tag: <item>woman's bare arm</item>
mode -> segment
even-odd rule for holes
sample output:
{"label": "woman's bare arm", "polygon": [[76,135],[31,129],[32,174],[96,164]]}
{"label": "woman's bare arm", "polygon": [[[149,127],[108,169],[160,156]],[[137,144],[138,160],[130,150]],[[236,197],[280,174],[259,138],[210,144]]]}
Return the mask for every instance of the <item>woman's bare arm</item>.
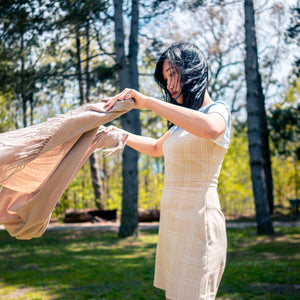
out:
{"label": "woman's bare arm", "polygon": [[[103,100],[107,102],[105,106],[107,110],[111,109],[117,101],[121,100],[132,99],[135,101],[135,108],[141,109],[142,108],[150,109],[161,116],[165,118],[174,124],[196,136],[209,139],[215,139],[223,133],[226,126],[224,118],[220,115],[216,113],[205,114],[196,110],[179,106],[159,100],[155,98],[146,96],[132,89],[126,89],[119,94],[109,99]],[[210,100],[204,100],[209,103],[213,101]],[[207,93],[206,99],[210,99]]]}
{"label": "woman's bare arm", "polygon": [[158,139],[155,139],[150,137],[146,137],[138,135],[136,135],[122,129],[119,129],[113,126],[108,126],[110,127],[106,128],[105,132],[108,132],[112,130],[120,130],[128,135],[127,141],[126,144],[127,145],[132,148],[139,152],[152,156],[163,156],[163,154],[162,147],[163,143],[169,135],[169,132],[165,133],[163,136]]}
{"label": "woman's bare arm", "polygon": [[224,118],[220,115],[216,113],[205,114],[196,110],[175,105],[153,98],[147,97],[147,101],[145,103],[145,108],[153,111],[161,116],[165,118],[174,124],[183,129],[194,135],[204,138],[211,139],[215,139],[219,136],[224,132],[226,126]]}

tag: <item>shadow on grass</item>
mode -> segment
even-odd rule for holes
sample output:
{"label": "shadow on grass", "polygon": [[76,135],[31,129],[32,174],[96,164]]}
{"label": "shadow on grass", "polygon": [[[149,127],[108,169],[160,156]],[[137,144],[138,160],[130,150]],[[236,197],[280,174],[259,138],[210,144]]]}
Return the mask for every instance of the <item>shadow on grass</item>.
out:
{"label": "shadow on grass", "polygon": [[[95,231],[62,231],[58,232],[46,232],[42,238],[25,241],[19,241],[8,236],[7,232],[0,232],[0,262],[1,270],[8,270],[0,274],[0,298],[9,296],[11,287],[19,289],[26,289],[22,299],[153,299],[162,299],[162,292],[155,289],[152,285],[157,234],[153,232],[139,238],[118,239],[114,234],[105,234]],[[26,290],[29,286],[36,291],[35,295],[30,296],[31,291]],[[5,289],[5,285],[10,287],[10,289]]]}
{"label": "shadow on grass", "polygon": [[[26,241],[20,241],[10,237],[5,231],[0,232],[0,269],[5,271],[0,272],[0,299],[75,299],[127,299],[140,300],[163,299],[163,292],[152,287],[157,236],[157,231],[143,232],[139,238],[118,239],[116,234],[108,233],[102,233],[96,230],[75,231],[60,230],[62,231],[47,231],[42,238]],[[299,299],[300,269],[300,228],[280,228],[272,237],[257,236],[254,227],[244,229],[228,229],[228,253],[227,264],[218,295],[217,299]]]}
{"label": "shadow on grass", "polygon": [[219,295],[219,299],[285,299],[290,300],[295,299],[299,299],[300,287],[300,276],[299,272],[300,268],[300,229],[296,227],[294,228],[284,228],[276,229],[276,233],[271,236],[257,236],[255,228],[242,229],[233,229],[228,231],[228,247],[227,264],[220,288]]}

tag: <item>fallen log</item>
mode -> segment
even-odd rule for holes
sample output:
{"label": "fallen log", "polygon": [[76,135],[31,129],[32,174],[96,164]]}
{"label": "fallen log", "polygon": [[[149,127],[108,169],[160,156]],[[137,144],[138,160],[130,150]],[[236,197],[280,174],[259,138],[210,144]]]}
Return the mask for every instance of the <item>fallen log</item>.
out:
{"label": "fallen log", "polygon": [[143,209],[139,208],[138,211],[139,222],[152,222],[159,221],[160,213],[160,211],[156,209]]}
{"label": "fallen log", "polygon": [[117,218],[117,209],[113,209],[115,210],[90,210],[88,213],[93,216],[96,217],[98,217],[105,220],[116,220]]}
{"label": "fallen log", "polygon": [[88,213],[87,211],[81,210],[67,210],[65,214],[64,223],[74,223],[89,222],[93,220],[93,216]]}

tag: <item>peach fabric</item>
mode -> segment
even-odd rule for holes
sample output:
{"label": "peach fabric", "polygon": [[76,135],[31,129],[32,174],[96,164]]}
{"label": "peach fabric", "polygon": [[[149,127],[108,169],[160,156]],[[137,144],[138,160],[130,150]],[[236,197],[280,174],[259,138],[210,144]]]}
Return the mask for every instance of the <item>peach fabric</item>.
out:
{"label": "peach fabric", "polygon": [[110,154],[123,149],[127,136],[119,131],[115,131],[105,134],[100,126],[120,116],[133,108],[135,103],[131,100],[119,101],[108,113],[103,106],[103,102],[93,103],[84,105],[77,109],[51,119],[41,124],[0,134],[0,183],[2,187],[0,193],[0,221],[11,235],[19,239],[29,239],[41,236],[46,229],[50,219],[52,211],[60,197],[92,152],[100,148],[112,148],[106,153]]}
{"label": "peach fabric", "polygon": [[217,191],[218,178],[226,149],[209,140],[197,137],[181,129],[172,132],[163,145],[163,149],[165,160],[165,178],[164,187],[161,199],[161,210],[158,243],[157,247],[154,286],[166,291],[166,298],[179,300],[214,299],[225,267],[227,245],[225,219],[221,211]]}

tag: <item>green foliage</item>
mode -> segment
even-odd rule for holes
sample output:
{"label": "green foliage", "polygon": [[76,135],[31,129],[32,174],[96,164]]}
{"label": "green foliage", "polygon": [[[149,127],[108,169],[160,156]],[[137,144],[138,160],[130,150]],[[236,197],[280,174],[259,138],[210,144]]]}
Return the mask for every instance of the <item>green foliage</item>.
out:
{"label": "green foliage", "polygon": [[[300,146],[299,142],[300,138],[300,133],[299,129],[300,123],[300,104],[298,103],[300,92],[300,77],[298,77],[291,85],[287,92],[283,103],[276,103],[270,110],[269,116],[270,134],[272,144],[273,156],[273,169],[275,174],[278,172],[282,176],[277,176],[278,180],[274,183],[275,191],[278,191],[278,196],[281,204],[286,199],[299,198],[299,194],[300,180],[299,176],[300,160]],[[275,166],[280,164],[281,161],[281,166],[278,171],[274,167]],[[283,188],[286,183],[288,188]],[[284,173],[280,172],[284,169]]]}
{"label": "green foliage", "polygon": [[43,82],[39,67],[39,59],[44,51],[40,46],[40,41],[45,30],[50,13],[47,6],[39,1],[0,1],[0,12],[1,17],[0,30],[0,35],[1,39],[0,46],[0,51],[1,55],[0,62],[0,91],[5,93],[8,92],[12,95],[11,104],[18,113],[23,115],[23,126],[27,126],[27,115],[30,107],[30,123],[33,124],[33,109],[38,101],[34,98],[35,94],[39,89],[37,86]]}
{"label": "green foliage", "polygon": [[291,105],[283,107],[282,105],[278,104],[271,109],[270,114],[269,121],[271,134],[271,138],[274,146],[274,152],[285,157],[293,156],[296,160],[300,160],[300,144],[299,146],[300,134],[299,128],[300,122],[299,118],[300,110],[300,104],[296,105]]}
{"label": "green foliage", "polygon": [[300,88],[300,76],[299,76],[295,78],[292,74],[289,87],[287,90],[286,96],[284,100],[284,103],[291,104],[297,104],[298,100],[299,102]]}
{"label": "green foliage", "polygon": [[160,170],[161,159],[149,157],[150,156],[141,155],[139,159],[139,207],[146,209],[152,209],[154,208],[159,209],[160,205],[160,200],[163,187],[164,178],[164,174]]}
{"label": "green foliage", "polygon": [[[296,5],[295,6],[291,8],[291,13],[290,24],[287,30],[287,39],[289,43],[295,43],[299,48],[300,42],[300,28],[299,23],[300,25],[300,13],[299,0],[298,0]],[[295,58],[295,67],[294,72],[299,78],[300,74],[300,60],[299,53],[298,53]]]}
{"label": "green foliage", "polygon": [[[141,154],[139,158],[139,207],[147,209],[152,209],[154,208],[159,209],[160,205],[160,200],[163,187],[164,179],[164,162],[162,157],[152,157]],[[142,135],[157,138],[161,137],[167,129],[166,126],[166,121],[164,120],[156,114],[150,111],[151,112],[144,112],[140,115],[142,127]]]}
{"label": "green foliage", "polygon": [[0,133],[3,132],[5,132],[14,129],[14,118],[13,118],[15,114],[13,109],[14,108],[10,106],[10,102],[11,96],[9,93],[5,94],[1,94],[0,92]]}
{"label": "green foliage", "polygon": [[[245,215],[254,215],[254,207],[253,194],[251,180],[251,172],[249,162],[248,144],[247,133],[247,129],[244,123],[237,123],[233,125],[230,146],[224,160],[219,180],[219,190],[221,206],[226,217]],[[271,158],[272,162],[273,187],[274,193],[274,205],[285,208],[289,208],[289,199],[293,199],[300,196],[296,193],[299,189],[299,177],[297,174],[299,166],[295,161],[291,155],[279,155],[273,151],[273,154]],[[278,133],[270,132],[271,138],[271,148],[275,150],[273,139]],[[277,116],[279,122],[281,117],[279,112]],[[294,145],[300,144],[294,139]],[[285,124],[283,121],[282,125],[284,128]],[[282,128],[277,129],[282,131]],[[290,122],[288,119],[286,123]],[[282,143],[284,141],[278,140]]]}
{"label": "green foliage", "polygon": [[102,155],[101,161],[103,173],[102,179],[103,187],[103,202],[106,209],[117,209],[120,215],[121,208],[122,194],[122,155],[123,154],[119,153],[110,157],[104,157],[104,153]]}
{"label": "green foliage", "polygon": [[[289,199],[298,198],[299,194],[300,180],[299,176],[300,160],[300,147],[299,142],[300,138],[299,127],[299,120],[300,104],[296,107],[291,106],[287,108],[280,108],[278,104],[275,109],[272,110],[270,119],[272,147],[275,154],[273,157],[273,173],[278,173],[282,175],[277,177],[278,180],[274,180],[274,185],[275,191],[278,191],[278,196],[281,202],[283,197]],[[280,169],[275,169],[277,165]],[[285,183],[287,188],[284,187]]]}
{"label": "green foliage", "polygon": [[254,215],[254,206],[249,160],[247,132],[245,124],[241,123],[237,123],[236,125],[233,125],[230,146],[225,156],[219,180],[219,190],[221,206],[226,216],[243,215]]}
{"label": "green foliage", "polygon": [[[114,40],[110,15],[112,11],[111,2],[104,0],[75,1],[71,0],[55,1],[0,1],[0,92],[0,133],[17,127],[21,122],[22,100],[33,107],[24,108],[26,114],[31,113],[35,123],[39,123],[58,113],[65,113],[79,104],[76,66],[75,31],[80,30],[82,74],[84,78],[88,54],[84,51],[87,44],[86,27],[90,25],[90,71],[89,82],[91,89],[91,98],[114,95],[116,90],[116,69],[113,46]],[[291,159],[293,152],[299,157],[299,139],[298,120],[299,108],[294,105],[299,98],[300,83],[298,78],[288,92],[284,106],[276,106],[271,113],[271,138],[273,153],[272,159],[274,180],[275,204],[288,205],[287,199],[296,197],[299,184],[297,172],[300,163]],[[227,216],[254,213],[254,208],[250,174],[246,129],[236,124],[233,130],[231,145],[225,158],[221,173],[219,189],[222,208]],[[238,62],[220,58],[235,52],[236,38],[227,44],[234,45],[233,52],[229,48],[222,54],[218,45],[220,41],[228,41],[223,34],[228,22],[224,9],[221,5],[216,11],[221,10],[215,19],[208,12],[209,19],[214,24],[212,28],[203,26],[207,23],[202,17],[208,13],[201,14],[201,20],[195,19],[205,32],[221,32],[215,43],[208,42],[209,57],[214,65],[220,59],[220,66],[216,65],[210,81],[224,92],[224,85],[228,81],[229,94],[236,94],[233,83],[240,80],[243,76],[239,69],[228,69],[224,67]],[[163,173],[164,165],[162,158],[153,158],[140,155],[139,162],[139,206],[145,208],[158,208],[164,179]],[[121,195],[122,191],[121,154],[106,159],[100,151],[99,160],[103,190],[103,201],[107,209],[121,209]],[[53,215],[62,214],[68,208],[82,208],[94,206],[89,167],[86,163],[63,195]],[[154,69],[156,59],[163,46],[164,36],[151,40],[143,35],[140,49],[144,50],[139,61],[140,81],[144,86],[144,93],[159,97],[158,89],[154,88],[147,75]],[[143,135],[158,138],[166,131],[166,122],[152,112],[142,112],[141,117]],[[143,4],[140,11],[145,15],[140,19],[145,29],[154,14],[162,14],[175,8],[177,1],[150,1],[149,5]],[[294,9],[294,16],[291,20],[289,36],[296,44],[299,40],[299,31],[295,21],[299,18],[299,9]],[[185,6],[192,10],[200,8],[207,1],[184,1]],[[157,21],[151,25],[155,30],[160,37],[160,30]],[[222,78],[217,73],[222,70],[229,70]],[[180,36],[180,32],[174,31],[174,36]],[[213,48],[218,53],[212,53]],[[217,19],[223,20],[218,24]],[[22,58],[24,63],[21,70]]]}
{"label": "green foliage", "polygon": [[[98,230],[49,230],[40,238],[27,241],[17,240],[9,236],[7,232],[0,230],[0,269],[5,271],[0,274],[0,298],[4,300],[13,299],[41,299],[45,300],[56,299],[71,299],[75,300],[96,299],[132,299],[149,300],[163,299],[165,293],[153,287],[154,266],[157,237],[157,231],[144,232],[137,238],[118,239],[115,233],[104,233]],[[287,299],[291,300],[300,299],[296,287],[300,281],[299,269],[300,265],[300,230],[297,226],[288,228],[276,228],[276,234],[270,237],[257,236],[254,228],[227,229],[228,254],[226,267],[216,300],[229,299]]]}
{"label": "green foliage", "polygon": [[89,164],[85,163],[61,197],[53,213],[54,217],[62,215],[66,210],[70,208],[74,209],[93,208],[95,204],[94,201],[94,196],[93,191],[91,187],[91,178]]}
{"label": "green foliage", "polygon": [[116,66],[108,66],[105,64],[101,64],[96,67],[95,67],[93,71],[94,75],[95,83],[98,81],[104,81],[108,79],[114,79],[116,75]]}
{"label": "green foliage", "polygon": [[272,156],[272,169],[274,189],[274,201],[275,205],[282,207],[288,208],[290,206],[289,199],[297,199],[297,185],[300,185],[299,179],[296,175],[296,168],[294,160],[290,157],[286,158],[282,156]]}

